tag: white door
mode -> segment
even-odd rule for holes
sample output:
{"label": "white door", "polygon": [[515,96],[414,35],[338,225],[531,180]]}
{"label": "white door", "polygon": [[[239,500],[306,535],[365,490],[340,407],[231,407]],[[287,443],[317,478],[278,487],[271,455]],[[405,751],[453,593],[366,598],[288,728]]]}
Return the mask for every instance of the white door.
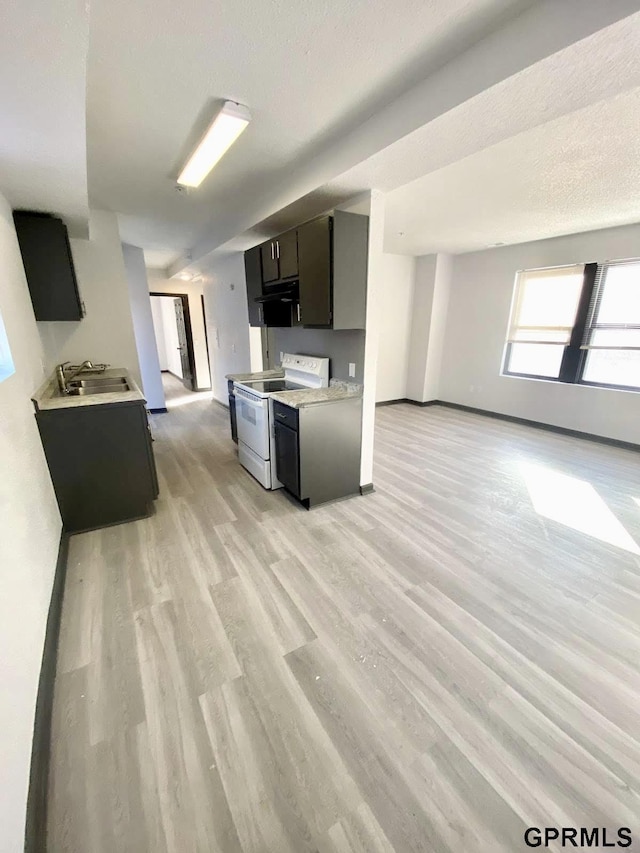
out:
{"label": "white door", "polygon": [[269,431],[268,398],[263,399],[254,397],[243,390],[235,387],[238,440],[246,445],[263,460],[268,460],[270,439]]}

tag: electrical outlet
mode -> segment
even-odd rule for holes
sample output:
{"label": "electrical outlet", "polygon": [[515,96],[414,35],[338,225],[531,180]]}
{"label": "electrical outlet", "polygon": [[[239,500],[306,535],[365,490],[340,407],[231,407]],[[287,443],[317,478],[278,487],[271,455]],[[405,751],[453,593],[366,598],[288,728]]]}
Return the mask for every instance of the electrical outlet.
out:
{"label": "electrical outlet", "polygon": [[281,350],[280,355],[280,363],[282,363],[283,362],[284,354]]}
{"label": "electrical outlet", "polygon": [[349,377],[355,377],[356,375],[356,364],[354,363],[349,363]]}
{"label": "electrical outlet", "polygon": [[232,353],[236,353],[236,344],[234,343],[233,342],[231,347]]}

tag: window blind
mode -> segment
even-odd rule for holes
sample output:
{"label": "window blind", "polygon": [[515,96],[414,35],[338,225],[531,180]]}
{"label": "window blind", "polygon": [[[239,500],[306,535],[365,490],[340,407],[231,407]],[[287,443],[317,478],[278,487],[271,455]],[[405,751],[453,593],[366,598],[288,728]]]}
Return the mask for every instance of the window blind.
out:
{"label": "window blind", "polygon": [[583,282],[584,264],[562,267],[522,271],[518,273],[508,339],[508,343],[518,343],[568,345],[574,325]]}
{"label": "window blind", "polygon": [[609,262],[598,265],[581,349],[590,350],[640,350],[640,259]]}

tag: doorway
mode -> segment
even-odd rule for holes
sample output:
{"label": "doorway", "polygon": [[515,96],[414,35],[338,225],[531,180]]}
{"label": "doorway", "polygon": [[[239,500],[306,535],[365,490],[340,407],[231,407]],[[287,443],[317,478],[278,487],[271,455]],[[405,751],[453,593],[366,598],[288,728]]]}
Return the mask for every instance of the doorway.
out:
{"label": "doorway", "polygon": [[182,382],[185,388],[192,391],[197,391],[196,370],[192,328],[188,296],[187,294],[151,292],[152,315],[161,370],[170,373]]}

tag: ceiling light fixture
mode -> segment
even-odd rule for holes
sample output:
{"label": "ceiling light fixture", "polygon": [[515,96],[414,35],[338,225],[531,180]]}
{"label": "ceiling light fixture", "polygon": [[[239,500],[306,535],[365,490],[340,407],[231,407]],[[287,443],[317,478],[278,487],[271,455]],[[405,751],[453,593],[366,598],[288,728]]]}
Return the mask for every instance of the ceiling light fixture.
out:
{"label": "ceiling light fixture", "polygon": [[179,185],[191,187],[198,187],[229,148],[246,128],[251,119],[251,115],[246,107],[231,101],[226,101],[191,156],[177,179]]}

